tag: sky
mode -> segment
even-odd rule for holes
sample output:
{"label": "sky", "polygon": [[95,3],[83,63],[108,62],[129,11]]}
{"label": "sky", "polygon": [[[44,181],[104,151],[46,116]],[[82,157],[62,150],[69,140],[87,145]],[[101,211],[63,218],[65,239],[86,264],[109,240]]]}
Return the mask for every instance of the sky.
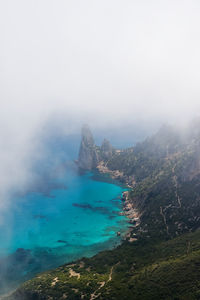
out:
{"label": "sky", "polygon": [[[51,119],[66,119],[65,134],[78,132],[82,123],[89,123],[92,128],[107,130],[110,128],[118,130],[123,126],[132,127],[140,125],[147,128],[163,122],[181,123],[199,114],[200,102],[200,20],[199,16],[200,4],[199,0],[137,0],[56,0],[0,0],[0,166],[0,193],[6,194],[12,187],[24,184],[31,175],[30,164],[37,151],[42,130]],[[0,203],[5,203],[3,195]]]}

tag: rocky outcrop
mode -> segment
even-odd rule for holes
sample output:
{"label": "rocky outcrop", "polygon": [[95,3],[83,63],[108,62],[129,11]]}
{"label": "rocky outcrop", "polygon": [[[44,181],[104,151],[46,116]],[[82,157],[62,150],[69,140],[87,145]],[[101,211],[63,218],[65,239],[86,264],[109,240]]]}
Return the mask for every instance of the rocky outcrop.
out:
{"label": "rocky outcrop", "polygon": [[79,168],[86,170],[91,170],[97,168],[100,162],[103,161],[107,162],[110,158],[111,159],[115,151],[111,144],[108,140],[104,139],[102,144],[100,147],[95,145],[92,133],[91,132],[88,125],[84,125],[82,128],[82,136],[80,148],[79,153],[78,164]]}
{"label": "rocky outcrop", "polygon": [[80,146],[79,155],[77,163],[79,168],[83,170],[92,170],[97,169],[101,173],[110,174],[111,178],[116,179],[124,183],[129,187],[132,187],[135,183],[134,176],[130,176],[126,175],[121,171],[116,169],[112,170],[107,167],[107,165],[113,158],[117,154],[119,155],[121,152],[121,150],[116,150],[107,139],[104,139],[101,146],[96,146],[93,137],[88,125],[84,125],[82,128],[82,137]]}
{"label": "rocky outcrop", "polygon": [[82,136],[80,148],[79,153],[78,164],[79,168],[86,170],[90,170],[96,168],[97,164],[98,166],[99,158],[97,148],[94,142],[94,140],[91,132],[88,126],[89,125],[84,125],[82,129]]}
{"label": "rocky outcrop", "polygon": [[101,156],[103,160],[109,160],[112,156],[114,152],[114,149],[111,144],[107,139],[104,139],[100,149],[101,151]]}

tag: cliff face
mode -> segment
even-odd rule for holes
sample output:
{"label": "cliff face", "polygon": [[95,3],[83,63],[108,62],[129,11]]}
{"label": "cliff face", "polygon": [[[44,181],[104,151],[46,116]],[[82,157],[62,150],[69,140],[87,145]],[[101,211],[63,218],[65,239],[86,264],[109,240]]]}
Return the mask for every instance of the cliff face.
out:
{"label": "cliff face", "polygon": [[86,170],[91,170],[96,168],[101,161],[105,162],[105,163],[110,159],[111,159],[115,151],[111,144],[108,140],[104,139],[102,144],[100,147],[95,145],[94,141],[93,136],[88,126],[89,125],[84,125],[82,129],[82,137],[80,147],[78,160],[78,164],[79,168]]}
{"label": "cliff face", "polygon": [[80,148],[79,152],[78,163],[79,168],[86,170],[90,170],[96,168],[97,165],[99,161],[99,159],[96,145],[95,145],[93,137],[91,132],[88,126],[86,125],[84,125],[82,129],[82,136]]}

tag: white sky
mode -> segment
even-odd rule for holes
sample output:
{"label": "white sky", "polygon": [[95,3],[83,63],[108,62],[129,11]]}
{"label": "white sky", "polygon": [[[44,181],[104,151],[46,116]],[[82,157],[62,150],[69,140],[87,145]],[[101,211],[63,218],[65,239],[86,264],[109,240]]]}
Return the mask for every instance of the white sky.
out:
{"label": "white sky", "polygon": [[65,113],[76,119],[87,121],[97,126],[106,126],[128,122],[152,122],[156,119],[166,121],[182,121],[199,113],[200,101],[200,2],[196,0],[122,0],[0,0],[0,163],[1,167],[0,176],[0,187],[10,186],[11,178],[24,178],[26,173],[25,162],[30,153],[34,149],[33,138],[38,128],[54,113]]}

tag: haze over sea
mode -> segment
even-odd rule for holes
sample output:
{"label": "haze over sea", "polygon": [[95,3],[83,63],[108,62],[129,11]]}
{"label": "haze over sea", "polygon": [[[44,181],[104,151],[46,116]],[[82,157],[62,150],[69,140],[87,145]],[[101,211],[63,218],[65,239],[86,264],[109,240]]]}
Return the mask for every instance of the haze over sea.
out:
{"label": "haze over sea", "polygon": [[[118,184],[100,177],[93,173],[89,172],[84,174],[80,174],[73,160],[77,155],[77,151],[72,148],[72,140],[65,141],[61,138],[52,139],[48,142],[49,152],[47,156],[43,161],[37,162],[34,167],[37,174],[37,180],[24,191],[15,191],[12,196],[14,200],[10,209],[5,212],[4,217],[5,222],[0,223],[0,290],[1,294],[7,292],[15,287],[20,283],[37,273],[49,269],[85,256],[91,256],[102,250],[112,248],[121,242],[121,237],[117,236],[117,232],[125,233],[128,226],[127,219],[123,216],[119,215],[122,205],[120,198],[124,188]],[[60,155],[64,148],[67,154],[66,156]],[[74,144],[78,145],[79,139],[77,138]],[[62,157],[60,160],[55,158]],[[56,160],[56,163],[51,163]]]}

